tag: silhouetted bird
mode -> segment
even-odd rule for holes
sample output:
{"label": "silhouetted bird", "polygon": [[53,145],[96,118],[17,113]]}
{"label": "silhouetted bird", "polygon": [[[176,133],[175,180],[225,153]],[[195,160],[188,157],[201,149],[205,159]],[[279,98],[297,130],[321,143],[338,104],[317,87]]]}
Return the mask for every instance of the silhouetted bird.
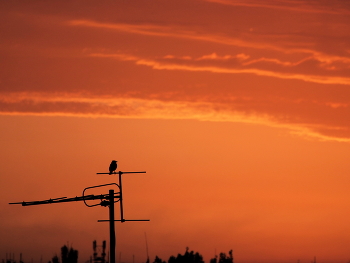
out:
{"label": "silhouetted bird", "polygon": [[109,167],[109,171],[110,173],[108,174],[112,174],[117,168],[117,161],[113,160],[112,161]]}

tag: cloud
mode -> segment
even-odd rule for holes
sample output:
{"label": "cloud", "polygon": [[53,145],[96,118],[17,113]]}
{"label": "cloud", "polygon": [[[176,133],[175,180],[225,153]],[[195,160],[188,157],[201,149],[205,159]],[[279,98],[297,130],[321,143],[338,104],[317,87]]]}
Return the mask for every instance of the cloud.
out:
{"label": "cloud", "polygon": [[[234,55],[236,56],[227,55],[220,57],[215,53],[202,56],[196,59],[192,59],[189,56],[184,59],[183,57],[177,58],[172,55],[168,55],[161,59],[155,59],[139,58],[135,56],[126,54],[117,54],[93,53],[88,56],[104,58],[112,58],[127,61],[133,61],[138,65],[144,65],[159,70],[180,70],[218,73],[233,74],[254,74],[259,76],[263,76],[284,79],[293,79],[322,84],[333,84],[350,85],[350,78],[346,76],[338,76],[326,75],[317,68],[317,64],[319,61],[309,58],[293,63],[294,62],[283,62],[277,59],[262,58],[250,60],[248,61],[249,55],[240,54]],[[310,62],[315,62],[313,66],[315,73],[310,74],[302,73],[306,71],[296,68],[306,62]],[[210,61],[234,61],[230,65],[224,64],[207,64],[195,63],[203,60]],[[283,66],[279,68],[274,67],[269,70],[267,64],[273,64],[276,66]],[[291,69],[289,70],[285,71],[287,65]],[[310,63],[305,66],[310,68]],[[317,76],[317,71],[320,73]],[[312,72],[313,70],[307,69]]]}
{"label": "cloud", "polygon": [[93,28],[107,29],[112,30],[121,31],[133,34],[144,35],[157,37],[178,38],[183,39],[217,43],[217,44],[230,45],[234,46],[247,47],[259,49],[266,49],[281,50],[281,48],[275,45],[272,45],[268,43],[257,42],[251,41],[247,41],[243,39],[205,33],[200,33],[190,29],[179,26],[166,26],[162,25],[142,24],[113,23],[105,23],[89,20],[71,20],[66,23],[69,26],[77,26]]}
{"label": "cloud", "polygon": [[242,53],[240,54],[234,55],[236,56],[228,55],[221,56],[217,55],[214,51],[214,53],[207,55],[203,55],[203,56],[196,59],[197,60],[226,60],[235,59],[246,60],[250,57],[247,55]]}
{"label": "cloud", "polygon": [[[248,123],[288,129],[293,133],[304,137],[345,142],[350,142],[350,123],[328,119],[319,122],[311,116],[297,117],[301,113],[290,107],[297,102],[283,100],[279,101],[275,99],[270,110],[256,98],[232,97],[222,101],[198,100],[168,100],[145,98],[97,96],[82,96],[82,94],[72,94],[28,93],[16,93],[0,94],[0,114],[11,115],[34,115],[57,116],[98,117],[123,118],[162,119],[189,119],[207,121],[219,121]],[[348,111],[349,104],[339,104],[330,102],[314,104],[320,112],[328,112],[327,108],[333,110]],[[279,116],[273,109],[276,105],[280,110]]]}
{"label": "cloud", "polygon": [[[348,116],[350,79],[349,75],[350,63],[347,32],[348,26],[344,19],[347,8],[342,11],[340,2],[327,9],[326,1],[315,6],[315,2],[293,1],[246,1],[211,0],[190,2],[199,5],[195,14],[191,12],[177,20],[184,10],[170,10],[167,2],[156,16],[135,16],[143,13],[128,4],[128,9],[134,16],[97,16],[87,12],[80,16],[58,14],[17,16],[16,34],[6,28],[6,48],[2,51],[6,66],[0,76],[2,88],[0,92],[0,111],[4,114],[24,114],[135,118],[170,118],[244,122],[287,128],[295,133],[323,139],[346,140],[350,137]],[[314,15],[334,18],[326,23]],[[264,12],[254,13],[254,8],[264,8]],[[27,37],[19,37],[26,27]],[[36,22],[28,23],[30,17]],[[285,16],[285,11],[293,15]],[[9,15],[8,21],[14,17]]]}
{"label": "cloud", "polygon": [[335,8],[329,9],[327,5],[323,5],[318,1],[316,2],[300,0],[280,0],[276,1],[276,0],[263,1],[251,0],[247,1],[237,0],[206,0],[204,1],[215,3],[226,5],[235,6],[249,7],[262,8],[274,9],[290,11],[294,12],[313,13],[335,14],[333,15],[342,14],[349,14],[350,12],[341,8]]}
{"label": "cloud", "polygon": [[[302,57],[298,63],[300,63],[311,58],[318,62],[325,69],[333,70],[344,69],[348,70],[350,67],[350,57],[348,55],[332,55],[332,53],[326,53],[319,51],[316,47],[312,48],[307,48],[303,42],[298,42],[291,38],[283,41],[278,40],[281,35],[269,35],[267,39],[266,36],[252,35],[248,38],[243,36],[234,38],[234,37],[216,34],[201,33],[191,30],[185,30],[176,26],[165,26],[146,24],[135,25],[133,24],[106,23],[87,20],[70,20],[67,25],[74,26],[80,26],[115,30],[120,31],[124,31],[132,34],[145,35],[156,37],[176,38],[206,42],[210,42],[218,44],[239,47],[246,49],[257,50],[262,50],[266,54],[273,52],[277,56]],[[231,55],[218,56],[216,52],[198,59],[196,60],[212,59],[219,60],[228,60],[232,58]],[[261,61],[279,62],[277,58],[258,58],[259,60],[252,60],[248,63],[253,63]],[[292,62],[280,62],[286,65]],[[242,53],[234,56],[241,56],[246,54]],[[339,53],[345,53],[340,48]]]}
{"label": "cloud", "polygon": [[[69,21],[68,21],[67,25],[74,26],[81,26],[95,28],[111,29],[113,30],[124,31],[130,33],[146,35],[155,36],[171,36],[174,34],[169,33],[169,27],[164,26],[160,26],[149,24],[138,24],[116,23],[103,23],[90,20],[71,20]],[[176,34],[173,35],[176,36]]]}

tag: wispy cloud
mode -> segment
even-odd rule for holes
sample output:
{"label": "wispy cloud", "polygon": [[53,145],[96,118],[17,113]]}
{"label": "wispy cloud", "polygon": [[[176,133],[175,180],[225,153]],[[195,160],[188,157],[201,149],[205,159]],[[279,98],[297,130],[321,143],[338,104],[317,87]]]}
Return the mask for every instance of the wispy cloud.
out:
{"label": "wispy cloud", "polygon": [[[263,76],[284,79],[293,79],[323,84],[335,84],[350,85],[350,77],[325,75],[307,74],[293,72],[293,67],[297,66],[310,59],[309,58],[295,63],[289,62],[283,62],[277,59],[273,59],[261,58],[248,61],[249,55],[238,54],[234,56],[228,55],[219,58],[215,53],[210,55],[205,55],[199,58],[192,59],[189,57],[176,59],[175,57],[170,55],[165,57],[165,59],[154,60],[145,58],[139,58],[133,55],[121,54],[92,53],[88,56],[104,58],[111,58],[128,61],[133,61],[138,65],[144,65],[159,70],[177,70],[194,71],[220,73],[233,74],[254,74],[259,76]],[[236,63],[232,63],[230,67],[225,64],[220,65],[216,64],[212,65],[204,65],[196,62],[205,60],[210,61],[215,60],[217,61],[228,60],[233,58]],[[280,66],[284,66],[283,70],[276,68],[274,71],[265,69],[266,67],[266,63],[271,63]],[[285,65],[290,68],[289,72],[285,70]],[[263,63],[257,66],[258,62]]]}
{"label": "wispy cloud", "polygon": [[87,20],[71,20],[67,22],[67,25],[72,26],[82,26],[86,27],[95,28],[107,29],[126,32],[134,34],[153,36],[162,37],[168,37],[185,39],[217,43],[218,44],[237,46],[243,47],[247,47],[259,49],[269,49],[290,52],[279,47],[268,43],[249,41],[243,39],[217,35],[204,33],[200,33],[190,29],[186,28],[182,28],[179,26],[163,26],[147,24],[141,24],[111,23],[104,23],[95,21]]}
{"label": "wispy cloud", "polygon": [[67,23],[67,24],[73,26],[81,26],[95,28],[99,28],[116,30],[131,33],[144,35],[157,36],[180,36],[176,34],[169,33],[170,27],[153,25],[151,24],[138,24],[116,23],[106,23],[98,22],[90,20],[72,20]]}
{"label": "wispy cloud", "polygon": [[225,60],[229,60],[236,59],[245,60],[249,59],[249,56],[245,54],[241,53],[233,56],[231,55],[227,55],[221,56],[217,55],[214,51],[214,53],[208,55],[204,55],[198,58],[195,59],[198,60],[218,60],[220,61]]}
{"label": "wispy cloud", "polygon": [[[231,98],[224,101],[192,100],[168,100],[145,98],[121,97],[116,97],[104,96],[100,97],[92,96],[83,96],[82,94],[50,93],[30,93],[23,92],[19,93],[0,93],[0,114],[13,115],[33,115],[56,116],[98,117],[119,118],[165,119],[190,119],[206,121],[214,121],[237,122],[264,125],[272,127],[284,128],[297,135],[310,138],[316,138],[322,140],[329,140],[345,142],[350,142],[350,129],[348,126],[340,123],[336,124],[317,122],[308,122],[307,117],[303,120],[293,120],[292,114],[290,117],[285,116],[281,118],[268,111],[256,108],[257,104],[251,108],[252,104],[259,102],[249,99],[250,103],[245,104],[242,98]],[[335,109],[340,108],[347,110],[349,104],[341,104],[328,102],[323,105],[319,105],[320,109],[327,107]]]}
{"label": "wispy cloud", "polygon": [[342,14],[350,14],[349,10],[339,9],[341,8],[335,8],[329,9],[327,5],[323,5],[318,1],[291,0],[272,0],[266,1],[250,0],[246,1],[238,0],[206,0],[204,1],[211,2],[226,5],[234,6],[253,7],[275,9],[280,10],[284,10],[296,12],[314,13],[335,14],[333,15]]}
{"label": "wispy cloud", "polygon": [[[301,135],[321,139],[347,141],[350,136],[350,124],[348,120],[350,75],[350,58],[347,33],[348,26],[344,19],[347,9],[341,10],[341,4],[328,8],[326,1],[318,5],[316,1],[253,1],[205,0],[198,2],[198,13],[177,20],[180,10],[168,9],[168,5],[162,6],[163,15],[127,18],[118,16],[109,19],[94,15],[88,12],[81,16],[57,16],[52,20],[45,20],[44,14],[37,22],[28,25],[33,32],[28,41],[13,37],[19,35],[8,32],[5,55],[8,63],[1,76],[3,89],[0,93],[0,114],[25,114],[135,118],[197,119],[201,120],[246,122],[285,128]],[[22,27],[25,21],[39,16],[32,14],[27,17],[17,17],[18,32],[22,32]],[[320,15],[334,18],[329,24],[314,18]],[[51,29],[54,38],[44,37]],[[263,9],[257,16],[250,10]],[[208,15],[212,15],[211,20],[204,20]],[[329,27],[327,31],[322,30],[324,25]],[[52,25],[44,25],[44,20]]]}
{"label": "wispy cloud", "polygon": [[[303,47],[303,43],[294,42],[292,46],[286,42],[273,41],[273,35],[266,39],[255,36],[249,40],[243,37],[239,38],[230,37],[230,36],[201,33],[195,31],[180,29],[182,28],[171,26],[164,26],[145,24],[138,25],[128,24],[104,23],[86,20],[70,20],[67,25],[76,26],[81,26],[108,29],[122,31],[134,34],[146,35],[160,37],[166,37],[187,39],[207,42],[211,42],[219,44],[245,48],[245,49],[249,48],[257,50],[264,50],[264,53],[268,53],[268,51],[278,52],[285,55],[291,56],[302,56],[304,60],[311,58],[321,63],[326,69],[337,69],[338,67],[343,65],[347,70],[350,68],[350,56],[345,56],[333,55],[329,53],[324,53],[315,49]],[[231,58],[229,54],[224,57],[211,57],[211,59],[227,59]],[[260,62],[264,60],[277,61],[275,58],[260,58]],[[207,59],[210,57],[205,57],[202,59]],[[291,39],[289,43],[293,43]],[[276,44],[270,44],[274,42]],[[250,63],[254,63],[252,60]]]}

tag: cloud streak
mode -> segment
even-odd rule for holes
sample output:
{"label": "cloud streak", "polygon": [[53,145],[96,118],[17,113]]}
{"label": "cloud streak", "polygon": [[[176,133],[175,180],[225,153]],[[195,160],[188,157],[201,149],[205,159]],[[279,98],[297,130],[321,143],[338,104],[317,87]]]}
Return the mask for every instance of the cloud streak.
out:
{"label": "cloud streak", "polygon": [[[283,62],[276,59],[270,59],[262,58],[253,60],[241,59],[241,57],[246,58],[250,56],[239,54],[235,56],[226,55],[221,58],[215,54],[208,55],[195,59],[188,57],[177,59],[173,56],[170,55],[166,56],[164,60],[159,59],[155,60],[140,58],[131,55],[123,54],[114,54],[94,53],[89,56],[103,58],[112,58],[127,61],[133,61],[138,65],[144,65],[159,70],[177,70],[194,71],[218,73],[233,74],[254,74],[260,76],[273,77],[283,79],[293,79],[322,84],[333,84],[350,85],[350,77],[318,75],[305,74],[294,72],[291,69],[290,72],[278,72],[278,68],[274,71],[265,69],[264,65],[260,65],[260,67],[251,67],[260,62],[265,63],[270,63],[284,67],[283,71],[287,65],[290,68],[297,66],[307,61],[311,61],[314,59],[310,58],[294,63],[290,62]],[[235,63],[230,67],[223,65],[202,65],[195,62],[206,60],[213,60],[220,61],[232,59],[236,60],[233,62],[240,62],[239,64]],[[190,60],[192,64],[188,63]],[[185,63],[179,63],[181,62],[187,62]]]}
{"label": "cloud streak", "polygon": [[[350,67],[350,56],[343,56],[327,54],[314,49],[302,47],[298,44],[294,43],[295,47],[285,46],[281,42],[280,45],[272,45],[256,38],[250,40],[246,40],[243,38],[234,38],[226,36],[200,34],[194,31],[187,31],[168,26],[144,25],[118,24],[102,23],[94,21],[82,20],[73,20],[68,22],[69,25],[74,26],[80,26],[97,28],[110,29],[119,31],[123,31],[134,34],[147,35],[152,36],[163,37],[180,38],[208,42],[213,42],[218,44],[255,49],[268,51],[268,50],[285,54],[291,57],[296,56],[301,56],[304,58],[297,63],[312,59],[322,64],[319,66],[329,69],[335,70],[339,68],[342,69],[344,68],[348,71]],[[275,58],[260,58],[254,61],[249,61],[250,64],[262,61],[278,62],[279,60]],[[279,62],[282,64],[290,66],[294,62]],[[229,59],[231,55],[227,55],[225,59]],[[310,79],[320,79],[315,76]]]}
{"label": "cloud streak", "polygon": [[[199,33],[193,30],[187,29],[183,29],[178,26],[163,26],[155,25],[147,24],[149,25],[142,24],[138,25],[133,24],[119,23],[105,23],[89,20],[71,20],[67,22],[67,25],[72,26],[76,26],[94,28],[106,29],[127,32],[127,33],[143,35],[149,36],[177,38],[200,41],[208,42],[212,42],[218,44],[233,46],[243,47],[247,47],[259,49],[268,49],[286,52],[286,53],[291,51],[269,43],[249,41],[243,39],[224,36],[203,33]],[[310,51],[301,49],[299,50],[295,50],[295,52],[308,52]]]}
{"label": "cloud streak", "polygon": [[[80,94],[63,94],[37,93],[12,93],[10,94],[1,94],[0,99],[0,114],[11,115],[32,115],[55,116],[97,117],[120,118],[161,119],[188,119],[206,121],[218,121],[248,123],[288,129],[293,133],[305,137],[344,142],[350,142],[350,136],[349,123],[344,124],[328,123],[307,122],[307,118],[298,121],[293,119],[292,115],[278,116],[273,114],[273,112],[260,109],[255,107],[260,103],[253,98],[247,100],[256,105],[251,108],[244,98],[233,97],[222,102],[205,100],[171,100],[166,101],[161,99],[122,97],[85,97]],[[339,104],[328,102],[326,103],[317,105],[321,112],[328,108],[348,111],[349,104]],[[292,102],[280,101],[290,105]]]}
{"label": "cloud streak", "polygon": [[252,0],[248,1],[234,0],[206,0],[204,1],[215,3],[232,6],[264,8],[282,10],[290,11],[295,12],[310,13],[333,14],[331,15],[344,14],[350,14],[348,10],[341,9],[336,8],[330,9],[326,6],[322,6],[319,1],[316,2],[300,0],[296,0],[290,1],[291,0],[277,1],[273,0],[267,1],[256,1]]}
{"label": "cloud streak", "polygon": [[[155,16],[149,16],[134,6],[124,6],[134,17],[120,15],[107,17],[96,15],[88,10],[82,10],[82,15],[76,16],[59,11],[51,15],[31,13],[21,16],[5,16],[9,20],[14,19],[16,34],[3,27],[5,41],[2,51],[7,65],[1,74],[0,111],[4,114],[30,114],[132,118],[166,118],[246,122],[286,128],[300,134],[307,134],[313,137],[346,141],[350,136],[348,116],[350,76],[350,56],[348,44],[346,13],[348,9],[338,2],[329,9],[326,2],[320,3],[300,1],[243,1],[209,0],[205,1],[188,1],[182,9],[174,9],[170,1],[162,4]],[[17,38],[23,31],[22,27],[27,29],[28,37]],[[196,4],[196,16],[186,10]]]}

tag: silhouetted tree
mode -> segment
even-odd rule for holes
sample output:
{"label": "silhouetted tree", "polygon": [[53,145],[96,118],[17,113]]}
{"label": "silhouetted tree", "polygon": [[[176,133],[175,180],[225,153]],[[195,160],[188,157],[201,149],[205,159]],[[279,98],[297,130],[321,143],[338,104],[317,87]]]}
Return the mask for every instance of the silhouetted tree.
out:
{"label": "silhouetted tree", "polygon": [[210,263],[233,263],[233,253],[231,249],[229,252],[229,254],[227,257],[225,253],[220,253],[219,258],[219,262],[217,257],[218,256],[216,256],[210,260]]}
{"label": "silhouetted tree", "polygon": [[69,259],[69,263],[78,263],[78,251],[73,249],[72,247],[69,251],[68,257]]}
{"label": "silhouetted tree", "polygon": [[62,263],[68,263],[68,248],[65,244],[62,248],[61,246],[61,257]]}
{"label": "silhouetted tree", "polygon": [[78,251],[73,249],[73,248],[68,249],[68,248],[65,244],[61,249],[61,255],[62,263],[77,263],[78,261]]}
{"label": "silhouetted tree", "polygon": [[210,263],[217,263],[217,256],[215,256],[215,258],[210,259]]}
{"label": "silhouetted tree", "polygon": [[52,259],[52,263],[59,263],[59,259],[57,255],[55,255]]}
{"label": "silhouetted tree", "polygon": [[157,256],[156,255],[154,262],[152,263],[167,263],[161,259]]}
{"label": "silhouetted tree", "polygon": [[189,248],[187,246],[185,254],[184,255],[178,254],[177,257],[171,256],[168,261],[168,263],[204,263],[203,258],[198,252],[194,253],[193,251],[189,252]]}

